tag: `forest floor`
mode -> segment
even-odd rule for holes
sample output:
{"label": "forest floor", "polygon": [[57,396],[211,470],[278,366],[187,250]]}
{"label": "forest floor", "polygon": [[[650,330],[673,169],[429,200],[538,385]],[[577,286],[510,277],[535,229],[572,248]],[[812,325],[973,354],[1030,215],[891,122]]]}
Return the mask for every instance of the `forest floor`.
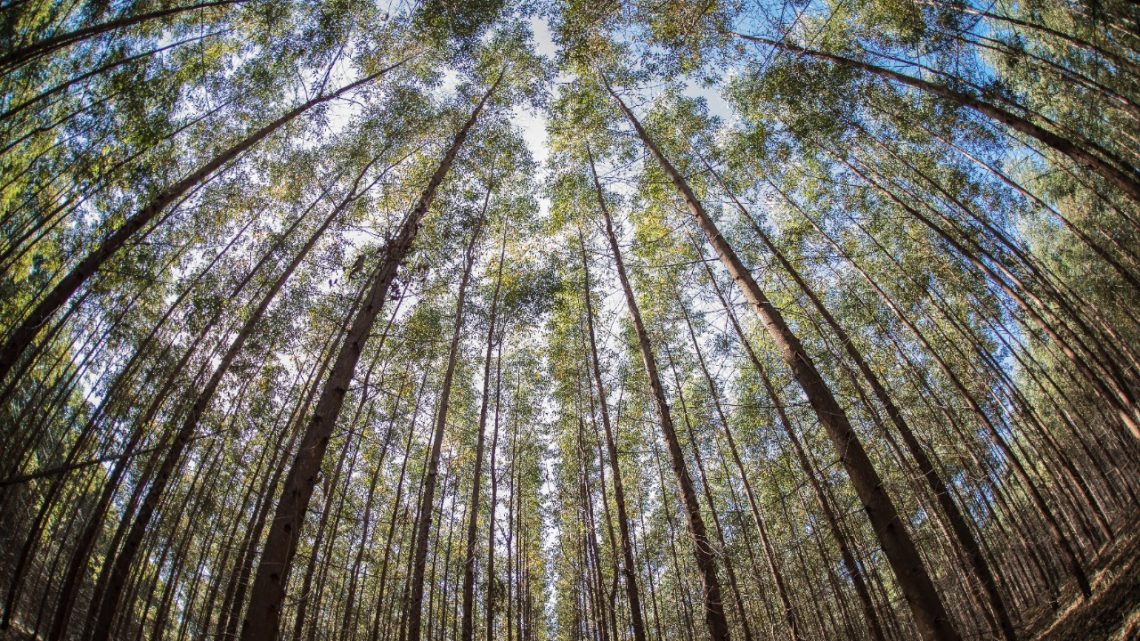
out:
{"label": "forest floor", "polygon": [[1072,585],[1061,598],[1063,607],[1054,612],[1047,608],[1030,614],[1028,627],[1032,632],[1026,637],[1035,641],[1137,641],[1140,637],[1140,529],[1134,523],[1132,527],[1118,529],[1119,537],[1112,545],[1103,550],[1095,565],[1097,569],[1091,577],[1093,596],[1088,600],[1081,599]]}

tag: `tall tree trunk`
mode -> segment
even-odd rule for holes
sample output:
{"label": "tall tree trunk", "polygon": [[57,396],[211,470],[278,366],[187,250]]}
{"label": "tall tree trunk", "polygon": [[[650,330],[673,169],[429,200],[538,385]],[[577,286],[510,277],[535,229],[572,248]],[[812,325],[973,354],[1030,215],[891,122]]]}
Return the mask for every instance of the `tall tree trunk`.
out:
{"label": "tall tree trunk", "polygon": [[683,623],[686,641],[694,641],[696,635],[692,619],[692,607],[688,587],[684,582],[676,542],[677,528],[673,519],[674,511],[668,501],[671,494],[668,490],[666,483],[658,445],[656,440],[650,440],[654,458],[655,468],[661,500],[661,509],[665,516],[666,533],[668,542],[669,560],[673,570],[674,578],[672,585],[674,597],[681,605],[680,617]]}
{"label": "tall tree trunk", "polygon": [[1036,485],[1006,439],[964,383],[916,325],[902,311],[894,301],[870,275],[828,234],[805,212],[797,207],[798,212],[862,277],[891,311],[919,341],[960,394],[1008,462],[1035,508],[1042,516],[1050,533],[1062,555],[1067,570],[1076,581],[1081,592],[1087,597],[1091,595],[1091,588],[1086,574],[1070,541]]}
{"label": "tall tree trunk", "polygon": [[[494,641],[495,623],[495,611],[498,587],[495,576],[495,531],[498,494],[497,455],[500,430],[501,409],[502,351],[505,335],[505,330],[500,336],[498,343],[496,361],[495,400],[495,412],[489,466],[490,493],[489,504],[488,535],[487,580],[488,583],[486,602],[487,617],[486,622],[486,641]],[[517,389],[514,397],[517,398]]]}
{"label": "tall tree trunk", "polygon": [[[407,473],[407,468],[415,433],[415,427],[422,405],[423,396],[426,392],[427,380],[427,367],[421,379],[411,419],[408,428],[408,434],[404,447],[404,456],[402,460],[386,534],[378,582],[378,589],[369,635],[369,641],[378,641],[380,633],[380,618],[384,608],[385,591],[388,586],[387,579],[397,521],[400,511]],[[385,620],[386,624],[390,625],[390,620]],[[432,357],[425,360],[430,363]],[[395,610],[395,606],[388,609]]]}
{"label": "tall tree trunk", "polygon": [[506,581],[506,609],[505,613],[506,641],[515,641],[515,593],[517,565],[516,561],[517,557],[515,546],[516,534],[516,515],[518,511],[521,480],[518,462],[519,458],[519,421],[515,419],[511,435],[511,461],[509,467],[508,508],[508,523],[505,542],[507,554]]}
{"label": "tall tree trunk", "polygon": [[[708,504],[714,527],[724,560],[725,569],[736,605],[744,640],[750,641],[754,638],[732,559],[728,554],[728,545],[716,506],[709,479],[700,452],[699,442],[693,428],[683,390],[683,384],[673,359],[666,344],[667,359],[674,378],[682,418],[685,426],[702,490]],[[769,567],[776,582],[778,594],[785,612],[785,622],[787,626],[788,638],[794,641],[799,640],[799,626],[785,584],[782,574],[773,556],[769,556]],[[762,520],[757,522],[761,526],[759,530],[766,550],[771,552],[772,548],[769,542],[767,531]]]}
{"label": "tall tree trunk", "polygon": [[592,154],[588,150],[590,168],[599,205],[604,217],[607,236],[633,325],[638,338],[639,347],[649,382],[656,410],[686,514],[689,533],[692,539],[695,559],[701,579],[704,601],[705,620],[713,641],[726,641],[731,637],[723,606],[720,586],[716,571],[715,553],[710,543],[692,480],[687,468],[673,423],[663,385],[658,374],[656,359],[631,286],[627,276],[609,210],[594,165]]}
{"label": "tall tree trunk", "polygon": [[1099,344],[1089,346],[1076,330],[1068,326],[1068,319],[1080,326],[1086,325],[1080,315],[1074,312],[1062,317],[1022,283],[1002,262],[991,255],[976,243],[969,240],[962,242],[901,198],[876,179],[862,172],[844,158],[838,158],[841,162],[875,189],[942,238],[1014,301],[1036,325],[1052,339],[1062,351],[1085,375],[1088,381],[1103,392],[1105,400],[1117,407],[1122,420],[1136,437],[1140,439],[1140,407],[1126,377],[1115,359],[1105,353]]}
{"label": "tall tree trunk", "polygon": [[585,566],[585,586],[591,597],[594,615],[595,632],[599,641],[618,641],[612,635],[612,627],[607,625],[612,618],[612,614],[605,601],[603,594],[604,579],[601,569],[600,548],[597,537],[597,524],[594,513],[592,492],[589,482],[589,461],[591,457],[584,443],[583,434],[584,421],[579,417],[577,421],[576,455],[578,460],[579,519],[583,534],[583,562]]}
{"label": "tall tree trunk", "polygon": [[[754,522],[760,537],[766,564],[775,584],[789,639],[796,641],[800,638],[800,628],[786,582],[769,535],[766,520],[761,512],[729,423],[720,401],[719,392],[709,371],[692,325],[689,313],[679,291],[676,291],[676,298],[690,338],[696,353],[699,367],[705,379],[719,421],[722,425],[731,456],[741,480]],[[699,457],[699,453],[694,446],[694,455]],[[712,497],[708,496],[711,505]]]}
{"label": "tall tree trunk", "polygon": [[470,275],[475,257],[478,238],[483,221],[481,216],[466,249],[465,262],[459,286],[455,318],[448,360],[443,379],[425,478],[415,528],[415,545],[409,594],[407,620],[407,641],[421,641],[421,634],[426,565],[430,530],[433,519],[434,501],[444,433],[448,415],[451,390],[463,326],[465,297]]}
{"label": "tall tree trunk", "polygon": [[402,375],[387,428],[369,482],[364,502],[364,513],[362,519],[362,530],[359,543],[355,545],[356,551],[349,576],[349,580],[339,635],[340,641],[350,641],[356,637],[357,624],[356,593],[365,551],[371,547],[370,536],[372,534],[375,494],[396,429],[396,422],[409,378]]}
{"label": "tall tree trunk", "polygon": [[270,511],[270,504],[276,488],[285,470],[285,464],[296,442],[300,437],[301,426],[306,419],[319,389],[318,382],[329,369],[335,355],[334,349],[347,329],[348,322],[355,310],[355,304],[339,319],[336,332],[326,338],[314,356],[318,359],[308,376],[302,391],[302,400],[295,405],[285,424],[289,441],[275,453],[271,463],[273,471],[263,486],[240,553],[235,562],[223,599],[217,626],[217,635],[226,639],[236,639],[250,577],[253,572],[257,546],[260,542]]}
{"label": "tall tree trunk", "polygon": [[996,22],[1003,22],[1018,27],[1037,32],[1066,43],[1072,46],[1104,58],[1119,67],[1121,71],[1127,71],[1133,75],[1140,75],[1140,66],[1124,57],[1077,36],[1065,33],[1047,26],[1009,16],[997,14],[992,12],[954,4],[953,10],[972,15],[977,15]]}
{"label": "tall tree trunk", "polygon": [[914,616],[920,634],[928,641],[959,641],[960,637],[954,627],[916,548],[868,455],[842,408],[798,339],[788,326],[782,315],[769,300],[722,235],[686,181],[661,152],[629,108],[603,78],[607,89],[630,121],[640,138],[682,196],[697,223],[715,249],[723,264],[758,315],[805,394],[831,441],[850,478]]}
{"label": "tall tree trunk", "polygon": [[220,34],[220,32],[213,32],[185,39],[136,54],[116,59],[57,84],[18,104],[10,107],[0,114],[0,123],[16,115],[35,104],[86,80],[100,75],[114,68],[156,55],[184,45],[200,41]]}
{"label": "tall tree trunk", "polygon": [[[476,542],[480,495],[481,471],[483,460],[487,413],[490,400],[491,364],[495,336],[499,294],[502,282],[502,275],[508,225],[504,224],[503,237],[501,241],[498,269],[490,307],[483,372],[483,384],[478,426],[471,494],[468,508],[469,514],[466,535],[466,550],[464,560],[464,571],[462,589],[462,620],[460,637],[461,641],[474,641],[474,622],[473,615],[476,557]],[[484,205],[484,212],[492,190],[488,188]],[[487,576],[489,591],[492,577]],[[493,554],[493,550],[489,550],[489,555]]]}
{"label": "tall tree trunk", "polygon": [[636,573],[637,567],[634,560],[633,547],[622,477],[608,406],[596,342],[589,264],[583,237],[580,229],[578,235],[584,273],[583,292],[594,384],[598,399],[606,446],[613,477],[614,495],[622,549],[622,570],[635,641],[646,641],[646,636]]}
{"label": "tall tree trunk", "polygon": [[[322,557],[322,548],[326,548],[325,540],[331,517],[335,522],[333,504],[338,494],[336,490],[340,483],[346,461],[353,455],[347,474],[350,478],[356,459],[350,438],[343,447],[335,465],[332,474],[323,480],[324,505],[320,507],[320,517],[316,525],[315,534],[298,595],[294,606],[295,614],[292,631],[288,638],[298,641],[304,639],[305,624],[310,611],[320,612],[320,600],[313,585]],[[333,534],[326,537],[331,541],[335,535],[335,524]],[[358,405],[364,405],[362,400]],[[310,629],[314,629],[315,623]]]}

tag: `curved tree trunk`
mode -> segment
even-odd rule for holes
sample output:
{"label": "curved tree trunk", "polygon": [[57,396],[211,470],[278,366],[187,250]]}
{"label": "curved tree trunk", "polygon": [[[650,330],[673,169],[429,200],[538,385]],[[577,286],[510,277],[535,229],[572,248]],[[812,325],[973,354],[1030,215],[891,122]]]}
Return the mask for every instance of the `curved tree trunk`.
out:
{"label": "curved tree trunk", "polygon": [[751,42],[760,43],[857,69],[913,87],[975,111],[1020,133],[1025,134],[1100,176],[1115,186],[1136,203],[1140,203],[1140,181],[1133,167],[1110,154],[1090,141],[1073,141],[1045,129],[1029,120],[991,104],[977,97],[940,84],[934,83],[861,61],[762,37],[736,33],[738,37]]}
{"label": "curved tree trunk", "polygon": [[371,75],[351,83],[334,92],[315,97],[274,120],[225,150],[174,184],[162,190],[146,205],[130,216],[63,276],[16,328],[10,331],[0,351],[0,381],[4,380],[10,371],[47,322],[64,303],[135,235],[171,205],[212,176],[217,170],[313,107],[328,102],[369,83],[404,63],[404,59]]}

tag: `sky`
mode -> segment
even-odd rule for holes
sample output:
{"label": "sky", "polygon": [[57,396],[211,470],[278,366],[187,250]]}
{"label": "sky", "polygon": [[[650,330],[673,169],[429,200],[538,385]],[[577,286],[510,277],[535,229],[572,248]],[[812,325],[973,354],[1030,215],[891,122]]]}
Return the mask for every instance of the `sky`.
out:
{"label": "sky", "polygon": [[[539,163],[540,181],[546,176],[545,164],[549,157],[547,128],[549,120],[542,110],[520,107],[516,107],[513,122],[521,131],[525,142],[535,161]],[[717,87],[704,87],[690,80],[682,93],[691,97],[702,98],[706,101],[710,114],[719,118],[725,123],[731,123],[733,116],[730,108]],[[529,25],[533,33],[536,52],[550,59],[555,58],[556,48],[548,23],[544,18],[536,16],[529,19]],[[538,193],[540,211],[544,217],[549,211],[549,199]]]}
{"label": "sky", "polygon": [[[539,110],[516,108],[515,123],[522,131],[529,149],[537,162],[544,164],[548,157],[546,129],[548,122],[545,114]],[[553,42],[550,30],[545,20],[533,16],[530,20],[530,25],[533,32],[537,52],[546,58],[553,58],[556,48]]]}

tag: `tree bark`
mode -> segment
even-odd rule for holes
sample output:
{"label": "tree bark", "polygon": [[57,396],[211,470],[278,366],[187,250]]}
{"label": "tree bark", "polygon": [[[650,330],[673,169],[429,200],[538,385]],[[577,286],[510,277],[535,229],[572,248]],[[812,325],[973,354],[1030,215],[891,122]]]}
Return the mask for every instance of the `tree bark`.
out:
{"label": "tree bark", "polygon": [[579,243],[583,263],[584,277],[583,291],[594,383],[598,399],[606,446],[613,477],[614,493],[622,550],[622,569],[626,594],[630,609],[631,621],[635,641],[646,641],[646,637],[640,597],[638,588],[632,542],[623,483],[601,371],[601,365],[596,343],[589,265],[583,237],[579,229]]}
{"label": "tree bark", "polygon": [[[796,641],[800,638],[800,627],[787,585],[768,532],[768,525],[759,508],[758,503],[726,415],[722,407],[718,391],[708,369],[696,335],[686,306],[679,292],[675,292],[678,304],[690,338],[696,352],[699,366],[707,385],[733,461],[741,480],[753,519],[760,537],[766,564],[775,584],[789,639]],[[694,446],[694,453],[700,466],[699,453]],[[751,635],[745,627],[746,635]],[[711,493],[708,497],[711,506]],[[695,441],[695,435],[690,438]]]}
{"label": "tree bark", "polygon": [[494,641],[495,623],[495,606],[497,595],[497,588],[495,574],[495,527],[496,523],[498,479],[497,472],[497,454],[499,440],[501,409],[502,351],[505,335],[505,330],[498,341],[496,362],[495,399],[495,412],[489,466],[490,493],[489,504],[487,578],[488,584],[486,602],[487,617],[486,622],[486,641]]}
{"label": "tree bark", "polygon": [[587,150],[594,185],[600,209],[603,213],[608,240],[631,319],[633,324],[654,401],[659,423],[665,440],[672,468],[685,509],[689,533],[692,539],[694,555],[701,579],[704,602],[705,621],[713,641],[726,641],[731,637],[723,606],[721,591],[716,569],[715,553],[709,540],[692,479],[688,471],[671,416],[663,385],[658,374],[656,359],[631,286],[628,279],[610,214],[594,164],[592,154]]}
{"label": "tree bark", "polygon": [[665,157],[632,112],[603,78],[607,89],[635,129],[640,138],[682,196],[695,220],[715,249],[721,261],[757,314],[807,397],[821,424],[825,429],[860,499],[914,617],[920,634],[928,641],[961,641],[916,548],[868,455],[847,417],[810,357],[775,306],[770,302],[706,212],[687,182]]}

